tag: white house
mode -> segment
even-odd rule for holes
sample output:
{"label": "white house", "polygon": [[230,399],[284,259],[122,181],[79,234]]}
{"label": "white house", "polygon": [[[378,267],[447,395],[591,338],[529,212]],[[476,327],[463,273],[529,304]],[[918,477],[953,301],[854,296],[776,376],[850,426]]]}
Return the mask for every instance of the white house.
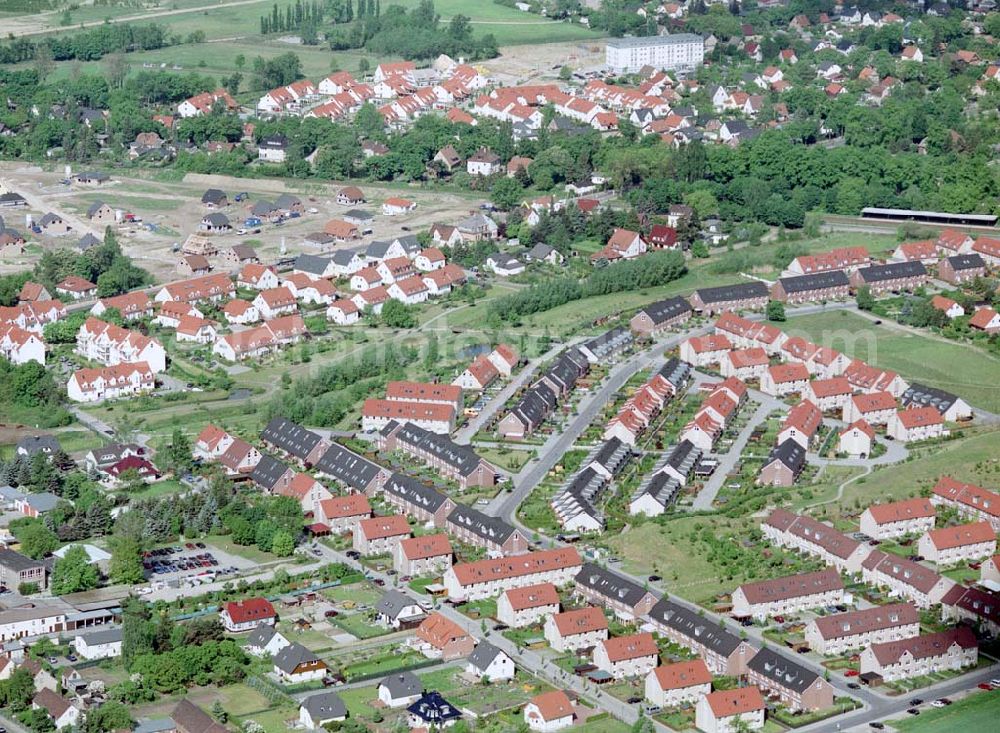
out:
{"label": "white house", "polygon": [[316,730],[321,729],[329,723],[346,720],[348,713],[346,706],[335,692],[329,691],[311,695],[301,701],[299,711],[299,722],[308,730]]}
{"label": "white house", "polygon": [[122,630],[117,628],[95,631],[75,637],[72,643],[79,657],[86,660],[94,660],[118,657],[122,655]]}
{"label": "white house", "polygon": [[289,646],[291,642],[271,625],[261,624],[255,628],[247,638],[244,648],[246,652],[256,657],[273,656],[285,647]]}
{"label": "white house", "polygon": [[543,733],[549,733],[573,726],[575,718],[574,706],[566,693],[561,690],[553,690],[538,695],[531,699],[525,707],[523,713],[525,722],[531,730]]}
{"label": "white house", "polygon": [[763,696],[755,685],[728,690],[711,692],[700,699],[696,706],[696,728],[705,733],[731,733],[741,728],[745,730],[759,730],[764,727],[765,707]]}
{"label": "white house", "polygon": [[505,590],[499,597],[497,603],[497,620],[514,628],[520,628],[542,622],[546,619],[559,613],[560,599],[556,587],[550,583],[543,583]]}
{"label": "white house", "polygon": [[658,665],[659,651],[651,633],[642,633],[632,635],[609,638],[601,642],[594,648],[593,663],[603,670],[609,672],[615,680],[646,675]]}
{"label": "white house", "polygon": [[386,707],[393,708],[405,707],[413,703],[421,697],[424,691],[423,682],[411,672],[405,671],[398,673],[394,673],[382,679],[379,683],[377,689],[378,698]]}
{"label": "white house", "polygon": [[277,615],[272,604],[264,598],[256,597],[225,603],[220,612],[220,619],[225,629],[233,634],[252,630],[260,625],[274,625],[277,619]]}
{"label": "white house", "polygon": [[514,679],[516,668],[513,660],[503,651],[486,641],[482,641],[475,648],[468,658],[465,670],[467,675],[485,681],[496,682]]}
{"label": "white house", "polygon": [[655,667],[645,678],[645,698],[651,704],[664,708],[670,708],[697,702],[702,696],[711,692],[713,676],[702,659],[691,660]]}
{"label": "white house", "polygon": [[582,608],[555,614],[547,617],[544,624],[544,635],[553,650],[564,652],[593,647],[608,639],[608,621],[601,609],[593,606]]}

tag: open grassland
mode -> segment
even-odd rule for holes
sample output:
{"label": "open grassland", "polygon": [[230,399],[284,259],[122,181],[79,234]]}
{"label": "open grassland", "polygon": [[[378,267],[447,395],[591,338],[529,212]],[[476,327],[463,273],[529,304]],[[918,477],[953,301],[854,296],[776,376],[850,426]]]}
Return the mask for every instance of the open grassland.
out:
{"label": "open grassland", "polygon": [[923,710],[921,715],[892,721],[888,724],[893,728],[904,733],[952,733],[959,730],[976,731],[995,730],[996,720],[1000,712],[1000,693],[976,691],[967,697],[945,708]]}
{"label": "open grassland", "polygon": [[1000,359],[979,349],[945,340],[929,334],[925,336],[884,325],[880,326],[859,315],[844,311],[831,312],[791,318],[784,327],[785,332],[807,338],[820,345],[842,351],[849,357],[861,359],[876,366],[897,371],[906,379],[949,391],[961,396],[972,405],[993,412],[1000,412],[1000,382],[996,379],[1000,371]]}

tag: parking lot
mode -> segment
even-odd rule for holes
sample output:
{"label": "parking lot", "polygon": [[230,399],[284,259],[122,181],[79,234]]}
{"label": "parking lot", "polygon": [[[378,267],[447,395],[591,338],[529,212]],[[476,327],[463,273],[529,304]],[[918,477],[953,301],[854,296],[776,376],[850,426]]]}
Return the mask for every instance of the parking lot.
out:
{"label": "parking lot", "polygon": [[240,571],[254,566],[253,561],[224,552],[202,542],[190,542],[143,552],[143,564],[146,575],[155,585],[159,582],[173,585],[178,582],[186,582],[192,584],[211,582],[221,577],[234,575]]}

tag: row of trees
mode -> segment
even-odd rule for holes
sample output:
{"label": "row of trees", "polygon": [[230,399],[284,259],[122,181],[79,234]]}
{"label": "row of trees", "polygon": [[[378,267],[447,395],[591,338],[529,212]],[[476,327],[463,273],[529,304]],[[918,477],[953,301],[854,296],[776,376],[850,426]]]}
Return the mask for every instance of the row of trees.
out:
{"label": "row of trees", "polygon": [[105,24],[90,29],[67,35],[50,36],[38,42],[22,37],[0,46],[0,63],[11,64],[33,60],[42,55],[56,61],[76,59],[82,61],[98,60],[108,54],[159,49],[181,41],[169,36],[165,27],[158,25]]}

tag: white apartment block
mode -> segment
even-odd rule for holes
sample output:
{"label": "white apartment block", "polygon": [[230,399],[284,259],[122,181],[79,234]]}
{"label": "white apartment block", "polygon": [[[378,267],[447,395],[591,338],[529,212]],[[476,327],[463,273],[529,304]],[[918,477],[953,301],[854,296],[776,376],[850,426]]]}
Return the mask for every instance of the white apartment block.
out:
{"label": "white apartment block", "polygon": [[736,617],[752,617],[758,619],[796,613],[808,609],[842,604],[844,594],[844,584],[836,569],[828,568],[821,571],[743,584],[732,595],[732,614]]}
{"label": "white apartment block", "polygon": [[702,64],[704,59],[704,41],[699,35],[682,33],[662,36],[616,38],[608,39],[606,47],[606,66],[616,74],[637,72],[645,66],[649,66],[669,71],[692,71]]}
{"label": "white apartment block", "polygon": [[928,561],[941,565],[950,565],[962,562],[979,560],[994,555],[997,547],[996,536],[989,522],[982,521],[973,523],[930,530],[918,540],[918,553]]}
{"label": "white apartment block", "polygon": [[658,648],[651,633],[642,633],[633,635],[610,638],[599,643],[594,649],[593,662],[599,669],[609,672],[614,679],[623,679],[646,675],[657,666],[659,658]]}
{"label": "white apartment block", "polygon": [[508,589],[548,582],[560,587],[573,579],[581,569],[582,563],[576,548],[560,548],[526,553],[508,558],[489,559],[454,565],[444,575],[443,581],[450,599],[461,600],[476,600],[493,597]]}

